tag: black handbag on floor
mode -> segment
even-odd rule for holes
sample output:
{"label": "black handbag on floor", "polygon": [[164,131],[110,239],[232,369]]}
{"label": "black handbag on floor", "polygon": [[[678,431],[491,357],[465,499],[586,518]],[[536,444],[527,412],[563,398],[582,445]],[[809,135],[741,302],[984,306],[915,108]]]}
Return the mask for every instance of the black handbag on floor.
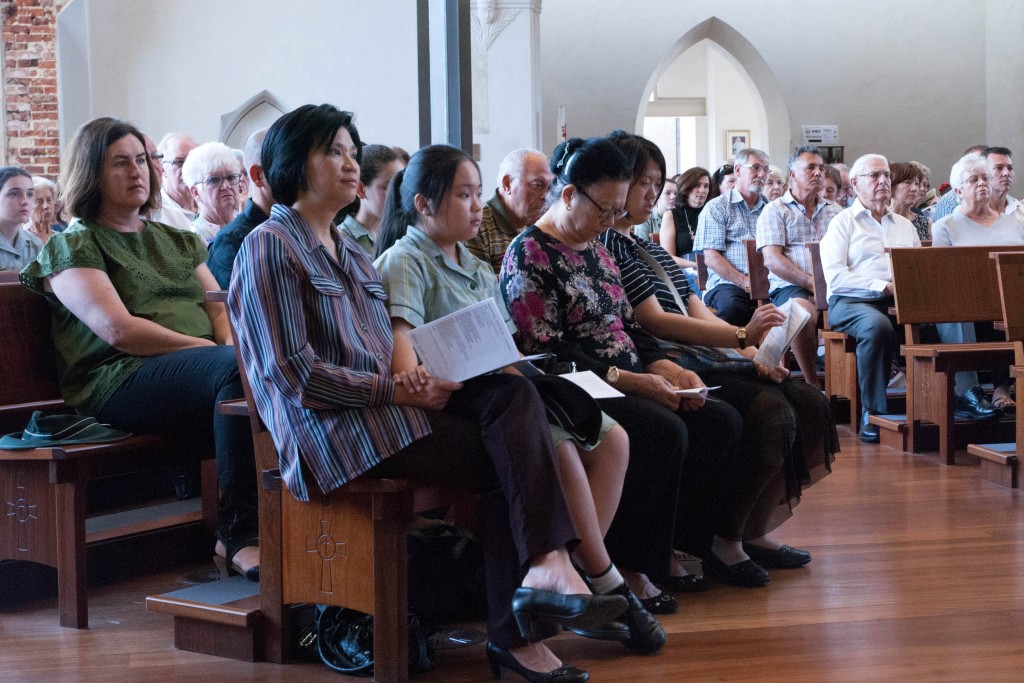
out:
{"label": "black handbag on floor", "polygon": [[[317,605],[316,637],[318,654],[322,662],[333,670],[347,675],[372,676],[374,664],[373,647],[373,617],[368,614],[342,607]],[[432,655],[426,633],[416,615],[408,614],[408,641],[409,673],[413,674],[428,670],[434,666]]]}

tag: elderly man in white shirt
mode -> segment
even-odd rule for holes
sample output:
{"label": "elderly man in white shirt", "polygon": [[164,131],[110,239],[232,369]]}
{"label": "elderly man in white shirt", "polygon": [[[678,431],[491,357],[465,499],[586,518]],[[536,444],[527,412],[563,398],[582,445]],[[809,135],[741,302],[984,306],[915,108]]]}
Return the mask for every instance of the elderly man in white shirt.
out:
{"label": "elderly man in white shirt", "polygon": [[190,151],[199,145],[190,136],[180,133],[168,133],[162,138],[157,147],[163,169],[163,176],[161,190],[161,208],[153,214],[152,220],[166,224],[183,231],[192,231],[192,222],[196,216],[196,205],[188,187],[182,177],[182,166]]}
{"label": "elderly man in white shirt", "polygon": [[829,323],[832,329],[850,334],[857,340],[856,350],[858,382],[862,406],[859,435],[863,442],[877,443],[879,439],[878,427],[868,422],[868,415],[886,412],[886,390],[891,366],[898,349],[898,340],[893,322],[888,315],[888,309],[893,303],[892,272],[886,248],[921,246],[913,223],[889,210],[891,195],[891,176],[886,158],[875,153],[857,158],[850,171],[851,184],[856,195],[853,205],[833,218],[819,246],[829,299]]}

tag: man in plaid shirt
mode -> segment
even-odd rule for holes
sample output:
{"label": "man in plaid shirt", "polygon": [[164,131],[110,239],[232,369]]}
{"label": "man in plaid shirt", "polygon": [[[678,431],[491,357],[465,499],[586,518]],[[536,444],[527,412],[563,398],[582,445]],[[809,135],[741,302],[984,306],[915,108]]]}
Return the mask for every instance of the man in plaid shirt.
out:
{"label": "man in plaid shirt", "polygon": [[798,148],[790,155],[787,166],[789,188],[783,196],[769,203],[763,210],[757,222],[757,247],[762,253],[768,269],[771,301],[778,306],[793,298],[795,305],[802,305],[812,318],[793,341],[793,352],[806,381],[813,386],[818,387],[816,363],[817,333],[816,325],[817,311],[813,302],[813,283],[810,255],[805,243],[820,240],[833,217],[841,210],[838,205],[819,196],[824,186],[824,162],[820,151],[816,146],[806,145]]}
{"label": "man in plaid shirt", "polygon": [[749,282],[747,258],[743,239],[755,239],[757,221],[766,203],[761,193],[767,179],[769,159],[767,154],[760,150],[745,147],[735,155],[736,184],[734,188],[709,202],[699,216],[694,247],[695,251],[702,251],[709,270],[705,303],[716,310],[718,316],[736,327],[743,327],[750,319],[757,305],[749,298]]}

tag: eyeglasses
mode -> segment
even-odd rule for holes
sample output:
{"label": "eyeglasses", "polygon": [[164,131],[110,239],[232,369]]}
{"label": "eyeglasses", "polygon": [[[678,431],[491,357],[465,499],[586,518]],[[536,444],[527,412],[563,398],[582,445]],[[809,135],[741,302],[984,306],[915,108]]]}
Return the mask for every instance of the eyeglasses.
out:
{"label": "eyeglasses", "polygon": [[975,185],[980,183],[984,185],[990,184],[993,178],[991,175],[985,174],[980,175],[972,175],[966,178],[962,181],[962,185]]}
{"label": "eyeglasses", "polygon": [[755,174],[759,174],[765,172],[769,170],[768,166],[756,163],[754,164],[742,164],[741,166],[748,168]]}
{"label": "eyeglasses", "polygon": [[858,177],[869,177],[872,182],[877,182],[882,178],[891,179],[891,171],[873,171],[873,172],[858,174]]}
{"label": "eyeglasses", "polygon": [[[163,164],[169,164],[180,168],[185,162],[185,158],[176,158],[171,160],[165,161],[161,160]],[[160,158],[163,159],[163,155],[160,155]]]}
{"label": "eyeglasses", "polygon": [[596,207],[601,211],[599,218],[602,222],[618,220],[628,214],[628,210],[624,209],[611,209],[603,207],[592,198],[581,188],[577,187],[578,192],[591,202]]}
{"label": "eyeglasses", "polygon": [[152,153],[154,154],[149,154],[148,157],[150,160],[159,162],[163,160],[164,156],[163,154],[157,153]]}
{"label": "eyeglasses", "polygon": [[210,176],[195,185],[204,184],[209,188],[216,188],[226,181],[229,185],[233,186],[239,183],[241,176],[240,174],[232,174],[224,176]]}

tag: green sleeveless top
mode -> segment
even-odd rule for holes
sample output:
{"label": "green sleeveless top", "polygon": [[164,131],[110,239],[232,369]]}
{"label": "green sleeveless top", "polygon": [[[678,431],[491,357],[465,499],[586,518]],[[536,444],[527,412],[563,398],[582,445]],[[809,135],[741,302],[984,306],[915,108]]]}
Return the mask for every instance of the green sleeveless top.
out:
{"label": "green sleeveless top", "polygon": [[182,334],[214,340],[212,325],[202,305],[205,293],[194,271],[206,258],[206,251],[197,235],[146,220],[144,230],[136,233],[122,233],[94,224],[79,223],[49,239],[36,259],[21,272],[22,283],[46,297],[52,309],[53,332],[60,368],[60,385],[65,402],[86,414],[96,414],[126,379],[146,361],[147,357],[128,355],[107,344],[71,312],[50,292],[44,290],[43,282],[46,277],[71,268],[94,268],[105,272],[130,313]]}

